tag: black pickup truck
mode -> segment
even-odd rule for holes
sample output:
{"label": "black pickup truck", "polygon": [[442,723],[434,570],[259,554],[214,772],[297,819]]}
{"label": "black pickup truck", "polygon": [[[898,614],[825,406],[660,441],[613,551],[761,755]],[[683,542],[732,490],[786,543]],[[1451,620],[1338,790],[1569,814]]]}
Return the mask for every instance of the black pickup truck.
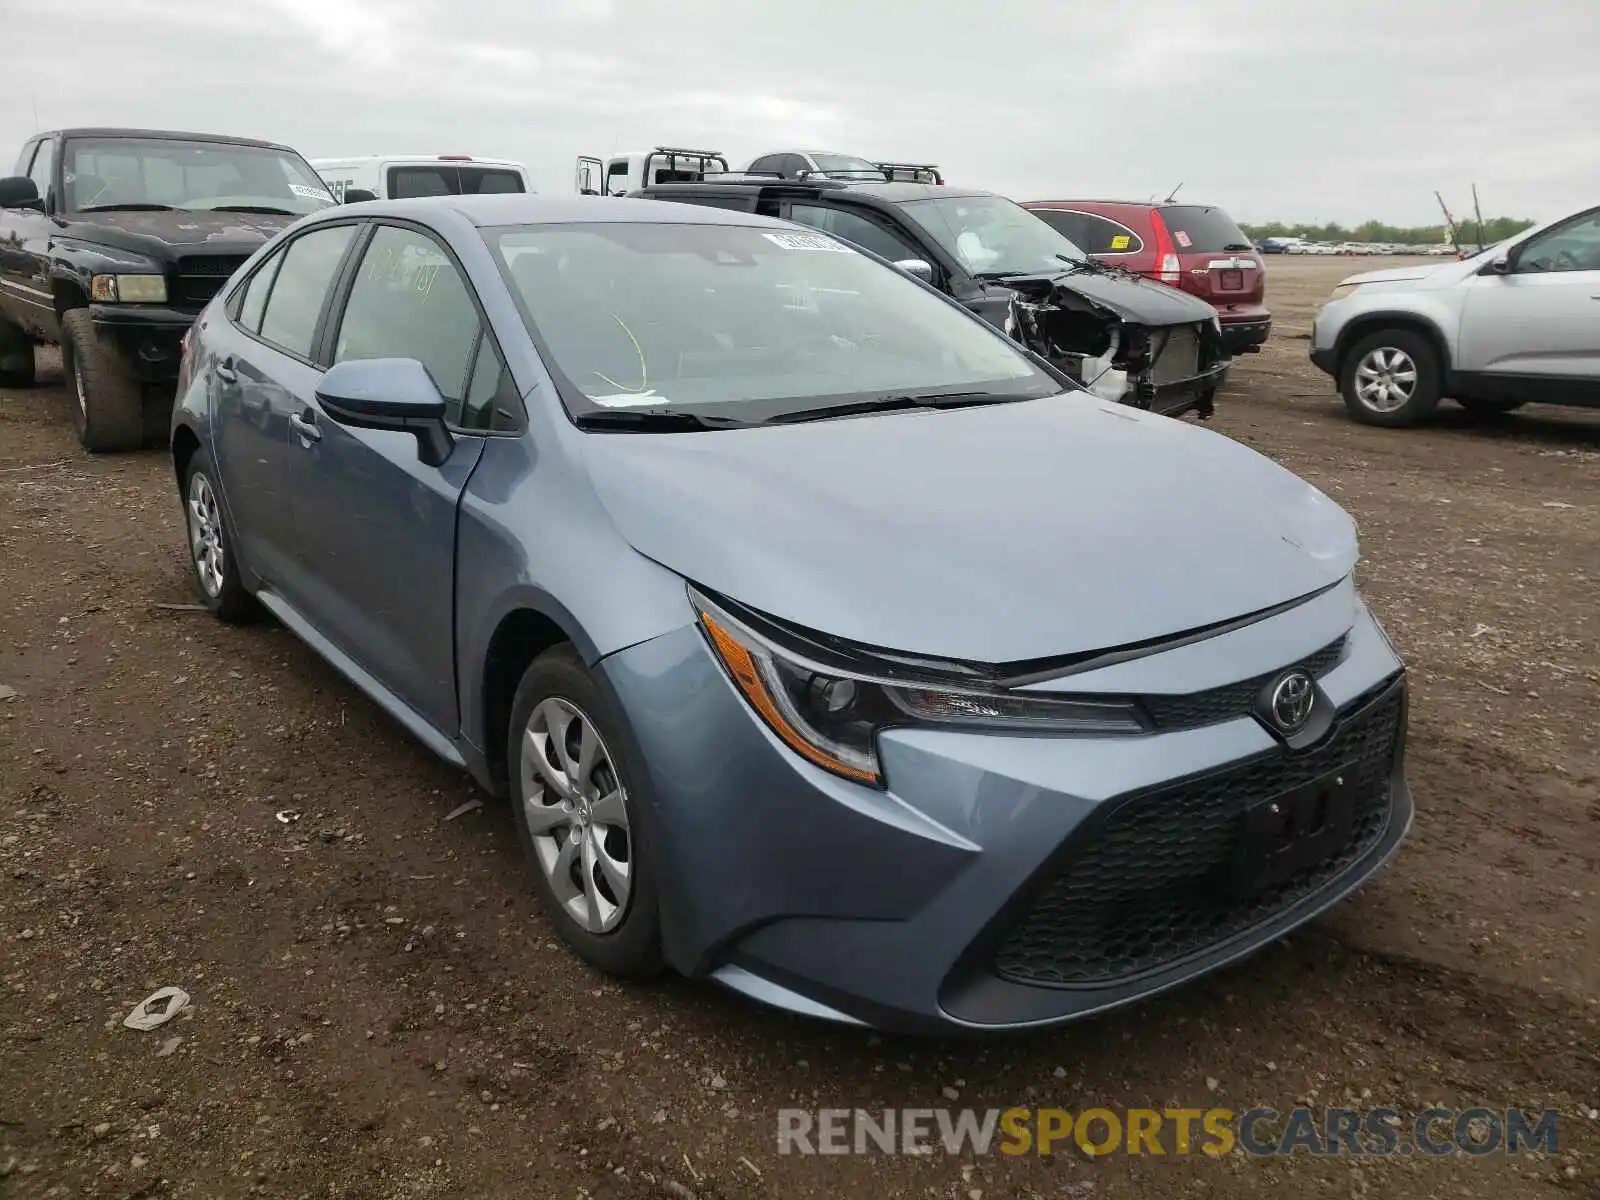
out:
{"label": "black pickup truck", "polygon": [[257,247],[293,220],[335,203],[323,182],[301,155],[285,146],[242,138],[137,129],[81,128],[38,134],[24,145],[12,176],[0,179],[0,387],[24,387],[34,382],[34,345],[59,344],[74,403],[71,414],[81,443],[94,452],[136,449],[150,436],[165,434],[186,331],[204,306]]}

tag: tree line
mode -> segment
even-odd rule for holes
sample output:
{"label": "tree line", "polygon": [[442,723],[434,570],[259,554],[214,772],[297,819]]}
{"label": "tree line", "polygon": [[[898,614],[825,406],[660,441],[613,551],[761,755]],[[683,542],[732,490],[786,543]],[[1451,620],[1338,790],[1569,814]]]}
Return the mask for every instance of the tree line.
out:
{"label": "tree line", "polygon": [[[1351,228],[1335,223],[1323,224],[1271,222],[1260,224],[1241,224],[1241,229],[1253,240],[1269,237],[1296,237],[1319,242],[1385,243],[1407,245],[1438,245],[1447,239],[1443,224],[1423,227],[1396,227],[1373,219]],[[1482,244],[1492,244],[1510,237],[1532,226],[1536,222],[1526,218],[1494,217],[1483,220]],[[1476,220],[1469,215],[1465,217],[1458,216],[1457,236],[1463,244],[1480,244]]]}

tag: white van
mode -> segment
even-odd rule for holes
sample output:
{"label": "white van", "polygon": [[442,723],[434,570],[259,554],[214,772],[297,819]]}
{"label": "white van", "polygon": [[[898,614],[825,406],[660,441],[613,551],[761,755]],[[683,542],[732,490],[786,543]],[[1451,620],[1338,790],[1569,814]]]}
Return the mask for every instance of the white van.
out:
{"label": "white van", "polygon": [[469,194],[534,192],[525,165],[511,160],[476,158],[464,155],[408,156],[398,155],[311,159],[311,163],[339,202],[345,202],[347,191],[360,190],[377,199]]}

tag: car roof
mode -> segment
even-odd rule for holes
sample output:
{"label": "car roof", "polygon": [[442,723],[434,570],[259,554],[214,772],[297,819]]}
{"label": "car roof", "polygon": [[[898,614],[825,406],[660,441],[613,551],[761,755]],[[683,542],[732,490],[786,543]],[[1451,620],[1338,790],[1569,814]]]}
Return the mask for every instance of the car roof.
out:
{"label": "car roof", "polygon": [[856,197],[876,200],[890,205],[916,200],[942,198],[978,198],[998,195],[984,190],[898,181],[886,182],[825,179],[790,180],[758,175],[728,178],[714,175],[702,181],[683,181],[651,185],[646,191],[666,195],[678,193],[688,194],[718,187],[756,187],[773,189],[788,195],[809,191],[821,195],[837,196],[841,192]]}
{"label": "car roof", "polygon": [[786,229],[793,228],[786,222],[750,213],[690,204],[666,204],[659,200],[590,196],[551,196],[532,193],[501,193],[478,195],[457,195],[362,202],[325,209],[317,215],[330,217],[350,213],[418,219],[447,212],[454,213],[477,227],[603,222],[618,223],[737,225]]}
{"label": "car roof", "polygon": [[240,145],[285,151],[298,154],[293,148],[283,144],[238,136],[196,132],[114,127],[76,127],[54,131],[60,136],[67,138],[91,137],[98,138],[133,138],[149,140],[178,140]]}

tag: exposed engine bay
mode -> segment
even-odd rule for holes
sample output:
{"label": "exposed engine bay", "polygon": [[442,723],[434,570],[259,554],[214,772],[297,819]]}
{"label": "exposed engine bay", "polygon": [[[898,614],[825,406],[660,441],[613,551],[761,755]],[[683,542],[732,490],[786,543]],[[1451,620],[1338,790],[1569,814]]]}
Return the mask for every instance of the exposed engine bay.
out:
{"label": "exposed engine bay", "polygon": [[1072,288],[1069,275],[1005,278],[1004,285],[1011,293],[1004,313],[1003,330],[1099,398],[1168,414],[1193,409],[1202,421],[1214,414],[1213,393],[1224,375],[1228,359],[1218,326],[1210,321],[1156,326],[1144,325]]}

